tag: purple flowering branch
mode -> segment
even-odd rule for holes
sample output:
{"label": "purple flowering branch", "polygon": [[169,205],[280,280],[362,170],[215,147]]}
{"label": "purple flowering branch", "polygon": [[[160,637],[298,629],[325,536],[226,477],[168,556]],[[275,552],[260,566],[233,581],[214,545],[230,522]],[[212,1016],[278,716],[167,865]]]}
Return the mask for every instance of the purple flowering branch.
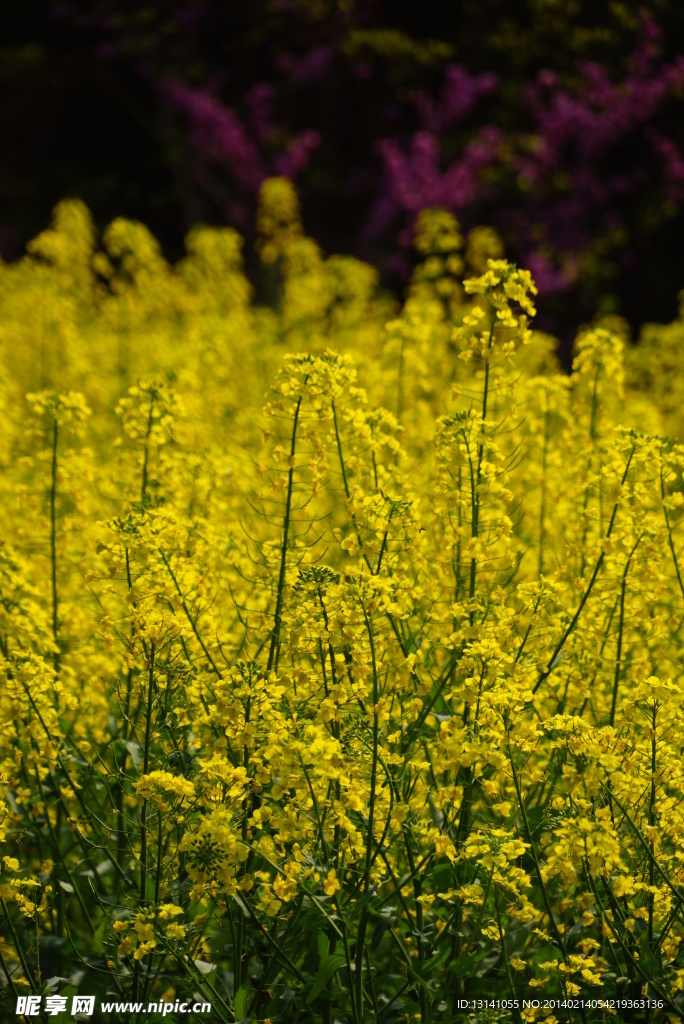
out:
{"label": "purple flowering branch", "polygon": [[[494,75],[470,76],[462,66],[449,66],[439,100],[433,102],[423,91],[414,98],[422,126],[405,148],[395,139],[383,139],[380,148],[384,169],[383,195],[369,219],[370,234],[404,215],[404,225],[397,238],[402,248],[410,244],[412,222],[420,209],[439,205],[466,217],[475,206],[515,241],[516,256],[533,271],[541,292],[556,293],[571,290],[580,274],[580,259],[600,231],[620,227],[620,204],[655,182],[659,166],[665,201],[676,202],[684,198],[684,158],[675,141],[653,127],[666,102],[684,90],[684,56],[665,64],[660,57],[660,28],[650,19],[644,18],[639,46],[630,58],[626,75],[613,82],[605,68],[594,62],[580,61],[575,86],[563,85],[555,71],[542,70],[522,94],[525,117],[533,123],[531,131],[506,134],[493,125],[484,125],[461,149],[459,156],[443,166],[442,152],[447,148],[450,131],[472,113],[479,101],[496,93],[498,82]],[[636,140],[641,157],[626,167],[608,172],[605,167],[620,148]]]}
{"label": "purple flowering branch", "polygon": [[[186,117],[193,151],[195,176],[200,182],[205,178],[208,166],[212,165],[225,171],[244,194],[253,199],[263,181],[269,176],[280,175],[294,179],[304,170],[320,141],[318,133],[312,130],[305,130],[290,138],[274,123],[273,114],[275,91],[270,83],[260,82],[255,84],[244,99],[248,114],[247,125],[240,119],[234,109],[226,106],[208,90],[190,88],[180,82],[165,80],[160,84],[160,94],[172,107]],[[232,214],[243,220],[245,209],[240,203],[231,205]]]}

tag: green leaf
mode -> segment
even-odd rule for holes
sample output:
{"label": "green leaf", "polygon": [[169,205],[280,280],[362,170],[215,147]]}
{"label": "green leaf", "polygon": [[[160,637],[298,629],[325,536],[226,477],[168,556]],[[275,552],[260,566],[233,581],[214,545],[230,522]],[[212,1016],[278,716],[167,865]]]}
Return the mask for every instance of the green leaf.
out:
{"label": "green leaf", "polygon": [[234,1015],[236,1021],[240,1021],[245,1017],[247,1009],[247,996],[248,998],[247,988],[245,985],[241,985],[235,995],[234,1002]]}
{"label": "green leaf", "polygon": [[233,898],[242,911],[246,918],[251,918],[252,915],[248,907],[242,898],[238,893],[234,893]]}
{"label": "green leaf", "polygon": [[92,951],[99,954],[103,952],[104,946],[104,938],[107,930],[108,920],[105,916],[96,928],[91,941],[91,947]]}
{"label": "green leaf", "polygon": [[199,959],[195,959],[193,962],[198,971],[203,975],[211,973],[215,968],[215,964]]}
{"label": "green leaf", "polygon": [[639,961],[642,967],[650,977],[657,977],[661,969],[659,964],[650,947],[647,930],[644,928],[639,940]]}
{"label": "green leaf", "polygon": [[391,918],[385,917],[378,922],[373,932],[371,943],[371,951],[374,952],[380,944],[385,934],[393,925],[393,919]]}
{"label": "green leaf", "polygon": [[479,963],[490,953],[489,949],[485,948],[473,954],[466,954],[453,958],[449,963],[448,970],[450,973],[459,974],[472,968],[473,965]]}
{"label": "green leaf", "polygon": [[424,961],[422,965],[422,971],[433,971],[451,957],[451,950],[449,946],[446,946],[430,958]]}
{"label": "green leaf", "polygon": [[306,1004],[309,1005],[319,996],[325,987],[328,981],[336,971],[345,965],[346,961],[344,956],[340,954],[331,954],[321,958],[321,963],[313,987],[306,1000]]}
{"label": "green leaf", "polygon": [[128,740],[124,744],[133,762],[134,766],[139,767],[143,761],[141,749],[138,743]]}

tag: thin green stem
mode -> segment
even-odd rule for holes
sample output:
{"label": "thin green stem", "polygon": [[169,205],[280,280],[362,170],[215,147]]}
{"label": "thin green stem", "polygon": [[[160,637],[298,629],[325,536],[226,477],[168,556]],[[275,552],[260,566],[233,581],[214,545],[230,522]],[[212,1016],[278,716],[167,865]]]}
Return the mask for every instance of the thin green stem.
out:
{"label": "thin green stem", "polygon": [[[552,654],[548,661],[545,669],[541,670],[532,691],[534,695],[544,681],[550,676],[557,663],[557,659],[570,635],[574,629],[589,598],[605,558],[605,546],[602,546],[589,582],[584,592],[577,608],[570,622],[562,634],[554,649]],[[615,502],[607,531],[604,540],[609,540],[614,526],[619,505],[619,498]],[[620,484],[620,490],[624,486],[635,450],[632,446]]]}
{"label": "thin green stem", "polygon": [[[297,429],[302,400],[301,394],[295,408],[290,448],[290,462],[288,474],[288,482],[285,509],[283,520],[281,555],[276,600],[275,614],[267,667],[267,673],[273,668],[277,669],[282,621],[282,613],[286,572],[287,552],[291,514],[292,499],[294,476],[294,460],[296,452],[296,443]],[[309,376],[303,382],[305,387]]]}
{"label": "thin green stem", "polygon": [[[143,763],[143,774],[147,775],[149,771],[149,762],[152,727],[152,715],[154,678],[155,644],[151,643],[150,647],[146,714]],[[143,799],[140,814],[140,870],[139,903],[140,909],[144,908],[147,902],[147,815],[148,805],[147,800]],[[132,997],[133,1001],[137,1001],[140,981],[140,969],[141,961],[136,959],[134,968]]]}
{"label": "thin green stem", "polygon": [[56,529],[57,464],[58,438],[58,426],[56,418],[53,423],[51,465],[51,478],[49,499],[50,513],[50,543],[51,565],[52,613],[52,629],[55,648],[53,655],[53,665],[55,674],[58,674],[60,665],[60,657],[58,627],[58,599],[57,576]]}
{"label": "thin green stem", "polygon": [[373,630],[365,606],[363,612],[370,646],[373,681],[373,725],[372,752],[367,833],[364,874],[364,900],[357,935],[355,974],[356,998],[356,1011],[359,1018],[363,1020],[363,960],[365,937],[369,914],[369,902],[370,880],[376,794],[378,756],[379,722],[377,706],[379,697],[378,688],[378,677]]}
{"label": "thin green stem", "polygon": [[624,609],[627,577],[632,557],[639,542],[640,537],[635,544],[627,560],[622,577],[619,604],[618,636],[613,688],[609,721],[610,726],[614,727],[615,716],[616,712],[622,653],[624,624]]}

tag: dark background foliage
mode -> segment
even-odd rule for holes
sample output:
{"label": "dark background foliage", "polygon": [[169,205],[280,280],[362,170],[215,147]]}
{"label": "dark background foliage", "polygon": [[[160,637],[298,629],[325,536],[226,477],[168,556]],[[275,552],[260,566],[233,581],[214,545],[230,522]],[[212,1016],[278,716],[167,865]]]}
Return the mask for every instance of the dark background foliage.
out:
{"label": "dark background foliage", "polygon": [[639,6],[593,0],[468,0],[452,4],[366,0],[7,0],[3,7],[0,106],[3,158],[0,168],[0,250],[6,259],[20,255],[27,240],[44,227],[57,200],[77,195],[90,206],[99,227],[121,214],[149,224],[171,259],[179,256],[187,227],[198,221],[235,224],[250,240],[258,185],[268,174],[289,174],[300,188],[306,229],[327,251],[356,253],[379,266],[386,286],[400,290],[411,270],[411,223],[422,206],[443,205],[453,210],[464,225],[491,224],[503,235],[508,255],[532,268],[544,297],[545,327],[567,334],[598,309],[625,314],[633,324],[674,317],[678,290],[684,286],[683,214],[684,188],[684,8],[669,0]]}

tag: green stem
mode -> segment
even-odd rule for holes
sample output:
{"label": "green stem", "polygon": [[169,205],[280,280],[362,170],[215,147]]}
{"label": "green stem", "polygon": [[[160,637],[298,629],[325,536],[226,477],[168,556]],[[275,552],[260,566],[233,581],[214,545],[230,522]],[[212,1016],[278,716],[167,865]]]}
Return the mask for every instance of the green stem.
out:
{"label": "green stem", "polygon": [[364,901],[358,928],[356,951],[356,974],[355,978],[356,992],[356,1012],[359,1019],[363,1021],[363,960],[365,937],[369,914],[369,898],[375,803],[376,797],[378,754],[379,726],[377,707],[379,697],[378,688],[378,676],[373,631],[365,606],[363,612],[370,645],[373,679],[373,738],[367,835],[364,875]]}
{"label": "green stem", "polygon": [[181,591],[175,575],[163,551],[158,549],[166,568],[170,575],[177,593],[181,600],[181,605],[195,636],[199,643],[212,669],[220,680],[222,678],[222,673],[218,668],[212,656],[208,650],[198,630],[196,623],[191,614]]}
{"label": "green stem", "polygon": [[[472,511],[471,530],[471,538],[476,539],[479,534],[480,489],[482,474],[482,465],[484,453],[489,384],[489,355],[492,345],[494,329],[496,322],[496,313],[494,313],[491,323],[486,352],[482,401],[482,411],[480,425],[480,436],[477,447],[476,471],[474,480],[471,466]],[[471,559],[469,586],[469,600],[474,600],[476,588],[477,558],[474,554]],[[471,627],[474,622],[474,611],[471,609],[469,616]]]}
{"label": "green stem", "polygon": [[[555,667],[557,658],[575,627],[588,600],[599,573],[605,557],[605,548],[603,547],[598,557],[590,580],[571,621],[564,631],[548,661],[546,668],[540,671],[537,681],[532,690],[534,695],[544,681],[548,678]],[[603,540],[610,539],[619,506],[619,498],[614,505],[608,529]],[[632,446],[620,484],[620,490],[625,482],[628,474],[635,448]]]}
{"label": "green stem", "polygon": [[[148,774],[152,725],[152,715],[155,653],[155,644],[151,643],[150,648],[145,731],[143,766],[143,775]],[[140,815],[140,872],[139,905],[142,909],[147,902],[147,800],[143,799]],[[132,1000],[137,1002],[140,979],[140,960],[135,960],[133,981]]]}
{"label": "green stem", "polygon": [[538,574],[541,578],[543,571],[543,554],[545,535],[544,519],[545,513],[546,487],[546,476],[548,437],[549,414],[548,406],[545,410],[543,443],[542,452],[542,465],[541,488],[539,518],[539,545],[538,568]]}
{"label": "green stem", "polygon": [[664,991],[643,969],[640,964],[632,955],[628,949],[619,931],[614,926],[604,909],[596,888],[591,877],[586,860],[584,866],[585,873],[603,921],[607,924],[620,946],[631,966],[653,990],[658,998],[662,1000],[669,1010],[680,1019],[684,1019],[684,1013],[669,999]]}
{"label": "green stem", "polygon": [[147,488],[148,476],[149,444],[149,439],[152,428],[154,404],[154,396],[150,394],[150,406],[146,431],[144,442],[144,453],[141,484],[141,502],[145,500]]}
{"label": "green stem", "polygon": [[662,505],[668,536],[668,543],[673,560],[680,591],[684,598],[684,582],[682,578],[672,535],[672,530],[666,506],[665,505],[665,489],[662,466],[661,460],[660,473],[660,485]]}
{"label": "green stem", "polygon": [[619,605],[619,614],[617,648],[613,688],[610,714],[609,721],[610,726],[614,728],[620,674],[623,639],[624,615],[624,608],[626,588],[626,582],[631,560],[639,540],[638,539],[627,560],[622,578]]}
{"label": "green stem", "polygon": [[[651,780],[648,819],[650,828],[653,828],[655,820],[656,788],[656,761],[657,748],[656,731],[657,707],[654,701],[652,712],[651,761]],[[652,837],[650,841],[651,849],[651,856],[649,860],[649,907],[648,929],[649,947],[653,947],[653,928],[654,896],[653,892],[654,878],[655,843]]]}
{"label": "green stem", "polygon": [[14,983],[12,976],[6,963],[1,948],[0,951],[0,967],[5,975],[8,984],[15,999],[18,995],[18,991]]}
{"label": "green stem", "polygon": [[52,613],[52,627],[53,637],[56,649],[53,655],[53,666],[56,675],[59,671],[60,659],[58,632],[58,601],[57,578],[56,531],[56,511],[58,426],[56,418],[53,423],[51,469],[51,480],[49,501],[50,505],[50,541],[51,563]]}
{"label": "green stem", "polygon": [[512,773],[517,800],[523,821],[526,837],[529,843],[536,874],[545,908],[547,913],[555,941],[565,960],[566,956],[566,948],[555,919],[547,888],[544,882],[533,839],[532,833],[521,792],[518,775],[515,768],[513,756],[509,740],[507,744],[507,753]]}
{"label": "green stem", "polygon": [[35,992],[35,978],[32,978],[29,967],[23,947],[20,943],[12,920],[4,899],[0,896],[0,905],[7,921],[12,940],[23,969],[24,974],[32,992]]}
{"label": "green stem", "polygon": [[521,1024],[522,1019],[519,1012],[516,1008],[517,1001],[515,991],[510,965],[506,948],[499,903],[498,894],[495,889],[495,906],[503,959],[504,961],[507,982],[511,999],[514,1007],[513,1012],[516,1021]]}
{"label": "green stem", "polygon": [[[283,532],[275,614],[267,667],[267,672],[277,668],[282,620],[282,612],[286,572],[287,550],[291,511],[294,474],[294,460],[296,449],[296,438],[299,415],[302,401],[301,394],[296,405],[293,421],[290,450],[290,464],[288,474],[288,483],[284,517],[283,522]],[[303,382],[305,387],[308,379],[308,375]]]}

